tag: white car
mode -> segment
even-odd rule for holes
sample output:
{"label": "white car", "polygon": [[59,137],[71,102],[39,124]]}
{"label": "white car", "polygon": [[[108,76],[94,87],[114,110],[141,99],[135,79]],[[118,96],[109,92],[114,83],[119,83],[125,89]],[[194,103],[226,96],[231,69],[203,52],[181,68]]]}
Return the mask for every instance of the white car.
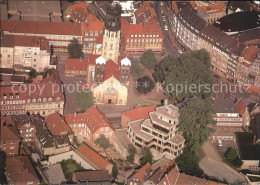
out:
{"label": "white car", "polygon": [[166,32],[167,30],[168,32],[168,26],[166,24],[164,28]]}
{"label": "white car", "polygon": [[160,2],[161,7],[163,4],[163,2]]}
{"label": "white car", "polygon": [[182,50],[178,50],[178,51],[181,55],[183,53]]}
{"label": "white car", "polygon": [[222,139],[218,139],[218,144],[220,147],[224,145],[223,144],[221,140]]}
{"label": "white car", "polygon": [[164,12],[164,10],[161,10],[162,15]]}

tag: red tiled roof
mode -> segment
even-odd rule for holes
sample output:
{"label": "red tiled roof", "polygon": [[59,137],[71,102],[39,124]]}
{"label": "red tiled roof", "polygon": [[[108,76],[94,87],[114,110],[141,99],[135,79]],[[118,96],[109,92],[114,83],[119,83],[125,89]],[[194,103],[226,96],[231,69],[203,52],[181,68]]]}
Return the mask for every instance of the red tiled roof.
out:
{"label": "red tiled roof", "polygon": [[260,94],[260,89],[256,87],[252,86],[249,86],[245,89],[248,91],[252,92],[256,94]]}
{"label": "red tiled roof", "polygon": [[150,173],[152,168],[149,162],[147,162],[144,166],[139,169],[133,176],[130,177],[133,178],[137,178],[141,181],[143,182],[147,180],[150,176]]}
{"label": "red tiled roof", "polygon": [[65,118],[66,122],[70,124],[75,124],[86,123],[91,132],[94,133],[100,128],[103,127],[110,127],[113,131],[113,128],[110,122],[106,116],[105,115],[105,114],[100,111],[95,107],[92,107],[88,109],[83,113],[71,114],[66,115]]}
{"label": "red tiled roof", "polygon": [[250,46],[244,50],[241,55],[243,58],[244,56],[244,59],[248,61],[253,62],[254,60],[257,56],[260,51],[256,46]]}
{"label": "red tiled roof", "polygon": [[106,80],[111,77],[113,76],[114,78],[119,79],[120,73],[118,64],[117,64],[112,60],[110,59],[106,61],[106,65],[104,73],[104,80]]}
{"label": "red tiled roof", "polygon": [[97,153],[97,151],[96,151],[86,144],[84,143],[80,145],[77,149],[77,151],[78,151],[85,157],[90,161],[91,161],[94,166],[100,169],[105,169],[110,165],[112,165],[113,164],[102,156]]}
{"label": "red tiled roof", "polygon": [[[20,86],[4,86],[0,87],[0,100],[3,100],[4,99],[4,95],[6,95],[6,97],[5,101],[9,101],[9,100],[13,101],[14,99],[19,100],[25,100],[26,98],[26,94],[21,92],[20,91]],[[19,98],[16,98],[16,94],[20,95],[19,96]],[[13,99],[10,98],[10,95],[14,96],[13,97]],[[22,87],[21,89],[23,89]]]}
{"label": "red tiled roof", "polygon": [[6,126],[0,126],[0,141],[20,141],[20,138],[18,133],[15,127],[10,125]]}
{"label": "red tiled roof", "polygon": [[14,35],[14,46],[21,46],[36,47],[40,47],[41,50],[47,50],[45,51],[50,52],[49,42],[45,37],[29,36]]}
{"label": "red tiled roof", "polygon": [[[99,31],[97,32],[103,31],[104,26],[104,22],[96,21],[94,22],[82,23],[83,33],[85,33],[87,31]],[[95,36],[94,34],[93,32],[93,36]]]}
{"label": "red tiled roof", "polygon": [[[31,84],[24,84],[26,85],[21,88],[23,91],[25,86],[28,89],[24,92],[26,92],[26,95],[27,99],[35,99],[37,100],[39,98],[47,98],[47,102],[49,98],[52,98],[52,101],[56,101],[56,98],[60,97],[60,101],[64,101],[64,96],[62,92],[62,86],[61,88],[60,84],[56,84],[52,82],[44,82],[42,83],[38,83],[32,84],[36,86],[31,86]],[[31,91],[29,90],[31,87]]]}
{"label": "red tiled roof", "polygon": [[197,7],[196,9],[200,12],[208,13],[208,14],[220,12],[224,12],[224,8],[222,3],[217,3],[217,4],[206,6],[197,6]]}
{"label": "red tiled roof", "polygon": [[[145,35],[145,38],[147,34],[151,35],[159,35],[159,37],[152,37],[155,38],[163,38],[162,30],[161,29],[159,25],[160,24],[130,24],[125,21],[121,20],[122,33],[125,38],[131,38],[131,35],[137,35],[137,37],[132,37],[135,38],[139,38],[139,35]],[[142,36],[141,38],[143,38]]]}
{"label": "red tiled roof", "polygon": [[131,119],[132,120],[144,119],[148,118],[149,114],[147,113],[154,111],[156,107],[156,105],[153,105],[144,107],[140,106],[136,106],[134,109],[126,111],[122,113],[122,116],[125,116]]}
{"label": "red tiled roof", "polygon": [[89,54],[88,56],[89,64],[95,65],[96,63],[96,59],[102,55],[93,54]]}
{"label": "red tiled roof", "polygon": [[147,11],[151,12],[151,15],[152,13],[155,17],[156,16],[156,12],[155,11],[151,6],[151,2],[144,2],[143,5],[138,8],[135,12],[136,17],[137,17],[146,12]]}
{"label": "red tiled roof", "polygon": [[58,135],[70,134],[73,133],[71,129],[63,119],[58,113],[53,113],[49,115],[45,118],[45,121],[46,125],[52,134],[57,136]]}
{"label": "red tiled roof", "polygon": [[66,62],[65,63],[65,70],[76,70],[80,71],[87,70],[88,64],[88,60],[86,59],[75,59],[67,58]]}
{"label": "red tiled roof", "polygon": [[65,17],[69,15],[71,16],[71,19],[75,22],[85,22],[86,20],[89,21],[87,18],[90,13],[88,12],[87,7],[85,2],[77,2],[73,4],[70,4],[68,8],[64,11],[64,17]]}
{"label": "red tiled roof", "polygon": [[240,115],[241,116],[242,116],[246,109],[246,106],[243,100],[241,99],[239,99],[237,103],[236,102],[235,106],[237,110]]}
{"label": "red tiled roof", "polygon": [[5,20],[1,20],[0,23],[1,29],[5,31],[9,31],[11,33],[22,33],[41,34],[61,35],[66,35],[81,36],[81,25],[67,22],[49,22],[29,21],[17,21]]}
{"label": "red tiled roof", "polygon": [[18,156],[14,157],[6,158],[6,171],[8,176],[10,177],[14,184],[26,184],[27,182],[34,181],[34,185],[37,181],[39,182],[38,176],[37,176],[33,167],[28,157],[26,156]]}

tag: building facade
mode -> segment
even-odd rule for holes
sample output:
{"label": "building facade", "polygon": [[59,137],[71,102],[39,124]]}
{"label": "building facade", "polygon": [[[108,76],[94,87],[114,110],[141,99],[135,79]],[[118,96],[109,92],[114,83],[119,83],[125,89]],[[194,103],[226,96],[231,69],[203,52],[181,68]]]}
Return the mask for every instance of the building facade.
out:
{"label": "building facade", "polygon": [[163,105],[165,106],[157,107],[154,111],[149,113],[149,119],[144,119],[129,122],[128,125],[129,126],[127,132],[129,138],[135,146],[140,147],[138,148],[149,147],[153,153],[154,152],[158,153],[168,158],[173,159],[182,153],[183,147],[184,149],[184,144],[185,140],[178,130],[179,122],[178,118],[179,118],[178,108],[172,105]]}
{"label": "building facade", "polygon": [[4,68],[15,68],[13,69],[20,68],[32,68],[39,72],[41,72],[46,68],[56,68],[56,66],[54,65],[50,65],[51,51],[49,43],[46,38],[42,37],[31,36],[9,35],[3,35],[2,33],[1,38],[1,67]]}
{"label": "building facade", "polygon": [[106,116],[95,107],[93,107],[88,109],[83,113],[79,113],[69,114],[65,116],[65,120],[73,131],[75,135],[79,141],[88,143],[89,145],[94,146],[95,144],[96,139],[100,138],[100,135],[104,135],[110,141],[110,145],[114,143],[114,130],[110,122]]}

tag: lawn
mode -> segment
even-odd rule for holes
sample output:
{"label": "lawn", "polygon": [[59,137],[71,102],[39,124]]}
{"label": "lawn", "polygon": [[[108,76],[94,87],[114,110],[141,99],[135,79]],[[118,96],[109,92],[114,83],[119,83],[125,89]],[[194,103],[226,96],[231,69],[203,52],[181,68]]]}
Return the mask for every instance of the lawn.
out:
{"label": "lawn", "polygon": [[74,160],[72,159],[67,159],[69,160],[64,160],[61,162],[61,166],[64,174],[66,178],[66,179],[71,180],[72,174],[75,171],[83,169],[83,167]]}

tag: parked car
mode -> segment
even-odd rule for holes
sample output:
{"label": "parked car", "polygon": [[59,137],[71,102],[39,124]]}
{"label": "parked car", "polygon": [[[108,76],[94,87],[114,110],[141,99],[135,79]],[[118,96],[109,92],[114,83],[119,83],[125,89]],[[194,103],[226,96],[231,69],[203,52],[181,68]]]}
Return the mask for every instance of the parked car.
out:
{"label": "parked car", "polygon": [[164,10],[161,10],[162,15],[164,12]]}
{"label": "parked car", "polygon": [[165,31],[168,31],[168,26],[166,24],[164,28],[165,28]]}
{"label": "parked car", "polygon": [[222,139],[218,139],[218,144],[220,147],[224,145],[223,144],[221,140]]}
{"label": "parked car", "polygon": [[163,2],[160,2],[161,7],[163,4]]}
{"label": "parked car", "polygon": [[181,55],[183,53],[182,50],[178,50],[178,51]]}

